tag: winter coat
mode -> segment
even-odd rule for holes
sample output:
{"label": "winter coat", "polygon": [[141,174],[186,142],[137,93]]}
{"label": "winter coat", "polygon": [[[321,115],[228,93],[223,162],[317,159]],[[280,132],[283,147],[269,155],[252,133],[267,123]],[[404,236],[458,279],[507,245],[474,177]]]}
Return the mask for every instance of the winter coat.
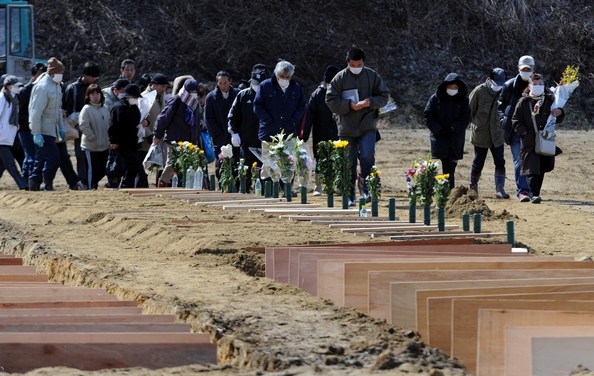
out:
{"label": "winter coat", "polygon": [[[532,120],[532,112],[537,101],[525,95],[518,102],[512,117],[512,124],[513,130],[521,139],[520,155],[521,165],[521,175],[525,176],[535,174],[537,175],[552,171],[554,168],[555,157],[536,154],[535,149],[535,142],[536,134]],[[539,112],[535,117],[536,124],[539,130],[543,130],[546,124],[554,98],[552,92],[546,91],[545,99]],[[562,123],[564,117],[564,113],[556,118],[556,124]],[[560,154],[561,150],[557,147],[556,155]]]}
{"label": "winter coat", "polygon": [[234,133],[238,133],[241,139],[241,147],[260,147],[262,142],[258,139],[259,121],[257,116],[254,112],[254,103],[256,92],[251,88],[246,88],[238,93],[230,109],[228,117],[228,125]]}
{"label": "winter coat", "polygon": [[100,152],[108,149],[110,141],[109,140],[108,130],[110,125],[110,113],[105,105],[95,105],[87,104],[81,110],[79,118],[80,122],[79,126],[82,133],[81,144],[81,149],[96,152]]}
{"label": "winter coat", "polygon": [[323,86],[319,86],[311,95],[306,107],[306,116],[303,134],[303,141],[306,143],[313,130],[313,142],[312,147],[314,156],[317,160],[317,146],[320,141],[338,140],[338,130],[335,118],[332,112],[325,101],[327,89]]}
{"label": "winter coat", "polygon": [[104,104],[107,108],[107,109],[111,111],[111,110],[115,104],[119,101],[119,98],[114,94],[113,87],[103,88],[102,90],[104,97]]}
{"label": "winter coat", "polygon": [[528,87],[528,82],[523,80],[519,74],[517,76],[507,81],[502,89],[499,99],[499,110],[502,114],[501,122],[504,132],[504,140],[506,144],[510,144],[512,137],[514,133],[512,127],[512,119],[517,103],[522,97],[524,90]]}
{"label": "winter coat", "polygon": [[[424,113],[426,124],[430,131],[431,151],[433,158],[459,160],[463,158],[463,152],[465,140],[465,132],[470,120],[470,111],[469,102],[467,97],[468,91],[467,85],[461,80],[458,74],[450,72],[439,86],[436,92],[429,99],[425,108]],[[457,83],[459,90],[455,96],[451,96],[447,94],[447,84]]]}
{"label": "winter coat", "polygon": [[72,83],[67,86],[63,96],[63,100],[62,107],[66,112],[66,116],[70,116],[74,112],[80,113],[80,112],[85,104],[85,99],[86,91],[89,85],[83,82],[81,77],[76,81]]}
{"label": "winter coat", "polygon": [[284,92],[279,85],[275,75],[274,77],[265,80],[260,83],[260,88],[255,98],[254,105],[254,111],[260,120],[259,127],[258,138],[262,141],[270,141],[272,136],[279,134],[283,129],[285,134],[292,134],[296,136],[297,127],[305,113],[305,102],[301,86],[293,79],[290,80],[290,84]]}
{"label": "winter coat", "polygon": [[[13,146],[14,142],[18,129],[18,124],[11,124],[11,117],[17,116],[12,114],[14,111],[18,111],[17,105],[12,103],[11,101],[7,101],[4,94],[4,89],[0,93],[0,145]],[[8,95],[13,95],[9,93]]]}
{"label": "winter coat", "polygon": [[57,138],[59,129],[62,125],[62,88],[60,84],[55,82],[47,73],[43,73],[36,81],[32,90],[29,106],[29,121],[32,134],[41,134]]}
{"label": "winter coat", "polygon": [[499,92],[495,92],[489,88],[486,82],[477,86],[471,93],[469,97],[469,101],[471,113],[471,121],[470,128],[472,133],[470,140],[473,145],[478,147],[485,148],[498,147],[504,144],[503,132],[498,113],[498,104]]}
{"label": "winter coat", "polygon": [[[358,75],[353,74],[348,68],[341,70],[332,80],[326,94],[326,102],[331,111],[336,115],[336,121],[338,129],[338,133],[340,137],[359,137],[371,130],[376,130],[377,126],[378,110],[387,104],[389,97],[389,92],[380,76],[373,70],[364,66],[363,69]],[[356,111],[351,109],[350,104],[350,100],[342,97],[343,92],[352,89],[357,89],[359,100],[370,99],[370,107]]]}
{"label": "winter coat", "polygon": [[228,118],[231,107],[239,91],[236,88],[230,87],[229,94],[227,99],[224,98],[220,89],[217,87],[207,95],[205,100],[204,117],[207,129],[213,140],[213,143],[217,148],[231,143],[231,136],[228,131]]}
{"label": "winter coat", "polygon": [[[153,130],[153,135],[157,138],[169,143],[175,141],[177,142],[184,141],[190,142],[196,145],[198,140],[199,130],[194,126],[190,126],[186,120],[186,112],[187,106],[177,95],[167,103],[157,118]],[[198,116],[198,106],[195,111],[195,116]]]}
{"label": "winter coat", "polygon": [[29,113],[28,109],[30,101],[32,91],[33,87],[33,82],[29,81],[18,93],[19,103],[19,131],[30,132],[29,119]]}
{"label": "winter coat", "polygon": [[111,110],[111,122],[108,131],[110,144],[117,144],[120,151],[136,151],[138,148],[138,129],[137,127],[140,122],[140,111],[137,105],[129,105],[126,99],[122,99],[121,101],[117,102]]}

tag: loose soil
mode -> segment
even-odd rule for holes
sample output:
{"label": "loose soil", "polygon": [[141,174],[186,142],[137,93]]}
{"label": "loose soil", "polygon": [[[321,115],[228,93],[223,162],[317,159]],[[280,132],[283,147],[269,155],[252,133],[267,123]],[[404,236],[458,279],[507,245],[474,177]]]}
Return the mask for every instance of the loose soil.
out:
{"label": "loose soil", "polygon": [[[312,296],[298,289],[263,277],[264,265],[263,255],[245,250],[251,247],[347,242],[360,242],[362,238],[342,234],[338,231],[321,226],[280,220],[276,216],[195,206],[172,198],[132,197],[121,192],[103,189],[91,192],[68,191],[63,180],[56,181],[57,192],[17,192],[6,172],[0,183],[0,252],[18,255],[54,281],[70,285],[105,288],[120,298],[137,301],[146,314],[175,314],[179,321],[190,322],[194,331],[208,332],[218,347],[219,364],[215,366],[192,366],[152,371],[141,369],[109,370],[95,372],[50,368],[33,371],[27,375],[76,375],[99,374],[119,375],[260,374],[297,375],[317,373],[340,375],[392,374],[457,375],[466,374],[459,363],[440,350],[425,346],[418,334],[408,328],[393,326],[351,309],[337,307],[330,302]],[[594,225],[594,162],[586,158],[594,141],[592,132],[559,130],[558,142],[564,153],[557,157],[557,168],[545,176],[541,205],[495,199],[492,159],[488,157],[478,196],[466,189],[472,158],[471,145],[466,146],[467,153],[459,165],[456,179],[458,187],[454,190],[447,216],[448,223],[460,224],[462,212],[482,211],[484,231],[505,231],[507,221],[514,220],[517,245],[526,246],[533,255],[570,255],[577,259],[591,257]],[[388,197],[397,197],[397,216],[406,217],[404,171],[415,159],[427,157],[429,141],[426,131],[384,127],[375,162],[382,172],[383,194],[380,209],[386,216]],[[506,149],[508,191],[513,194],[511,156]],[[325,203],[325,197],[309,199]]]}

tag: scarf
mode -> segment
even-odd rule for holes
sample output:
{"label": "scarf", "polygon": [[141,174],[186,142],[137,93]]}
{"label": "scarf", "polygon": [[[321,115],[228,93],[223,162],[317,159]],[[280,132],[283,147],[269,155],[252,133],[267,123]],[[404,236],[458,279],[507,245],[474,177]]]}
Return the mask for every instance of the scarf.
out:
{"label": "scarf", "polygon": [[9,124],[16,126],[18,126],[18,114],[19,104],[18,97],[8,92],[3,88],[1,94],[4,95],[6,100],[7,104],[11,104],[11,108],[12,110],[9,119]]}
{"label": "scarf", "polygon": [[541,108],[543,103],[544,103],[545,96],[544,92],[543,94],[539,96],[535,96],[529,93],[528,96],[532,99],[536,101],[532,112],[532,116],[534,117],[539,114]]}
{"label": "scarf", "polygon": [[198,118],[195,115],[195,111],[198,105],[198,98],[192,98],[191,93],[187,92],[183,87],[179,90],[178,95],[181,101],[187,106],[185,116],[185,121],[192,127],[197,126],[197,122]]}

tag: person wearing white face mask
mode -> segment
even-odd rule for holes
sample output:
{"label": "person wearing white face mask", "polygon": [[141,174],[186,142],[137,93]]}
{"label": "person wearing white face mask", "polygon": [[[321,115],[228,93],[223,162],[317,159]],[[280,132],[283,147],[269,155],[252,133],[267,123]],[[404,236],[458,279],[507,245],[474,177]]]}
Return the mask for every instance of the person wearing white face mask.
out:
{"label": "person wearing white face mask", "polygon": [[500,68],[494,68],[490,72],[485,82],[474,88],[469,97],[471,113],[471,136],[470,140],[474,147],[474,158],[472,163],[469,187],[479,193],[478,184],[489,149],[495,165],[495,184],[496,198],[503,199],[509,199],[509,195],[504,191],[505,181],[505,168],[503,131],[501,127],[498,112],[498,99],[500,91],[506,80],[506,72]]}
{"label": "person wearing white face mask", "polygon": [[512,131],[512,116],[518,102],[528,85],[528,81],[534,70],[535,64],[535,59],[531,56],[525,55],[520,58],[518,62],[518,68],[519,72],[517,76],[507,81],[501,91],[499,99],[499,109],[501,120],[501,124],[504,131],[504,140],[509,145],[511,150],[514,168],[514,174],[516,185],[516,197],[521,202],[530,202],[530,189],[527,182],[526,177],[521,175],[520,142],[520,138]]}
{"label": "person wearing white face mask", "polygon": [[[537,135],[534,127],[536,126],[538,130],[543,130],[550,115],[555,116],[557,124],[561,123],[564,117],[564,113],[563,109],[555,109],[551,110],[551,106],[554,100],[554,94],[545,88],[545,82],[540,74],[534,73],[531,78],[531,81],[523,96],[518,102],[512,117],[512,126],[515,133],[521,140],[520,154],[521,162],[521,174],[526,177],[532,194],[530,201],[536,204],[541,203],[541,190],[545,173],[554,170],[555,156],[546,156],[535,153],[535,140]],[[555,155],[561,154],[561,151],[557,146]]]}
{"label": "person wearing white face mask", "polygon": [[33,141],[36,145],[34,166],[29,176],[29,188],[33,191],[39,191],[42,182],[44,182],[44,190],[53,190],[53,182],[59,166],[59,152],[56,142],[57,138],[64,139],[64,130],[62,126],[62,90],[61,83],[64,70],[63,64],[57,58],[53,57],[48,60],[47,72],[40,75],[33,85],[29,106],[29,120]]}
{"label": "person wearing white face mask", "polygon": [[15,87],[18,81],[17,76],[9,75],[4,79],[4,83],[0,95],[0,177],[5,169],[7,170],[17,184],[19,189],[28,189],[28,185],[18,170],[16,166],[14,157],[11,151],[18,129],[18,99],[11,89]]}
{"label": "person wearing white face mask", "polygon": [[[259,119],[254,112],[254,102],[256,94],[259,90],[259,84],[270,77],[269,68],[263,64],[257,64],[253,66],[251,73],[250,87],[239,91],[232,105],[228,115],[228,131],[231,135],[232,146],[240,148],[240,158],[244,158],[246,166],[251,166],[255,162],[261,166],[261,163],[249,149],[250,147],[261,148],[261,141],[258,139]],[[247,172],[247,191],[251,191],[251,167]]]}
{"label": "person wearing white face mask", "polygon": [[110,113],[111,117],[111,122],[108,129],[110,149],[115,151],[121,155],[125,162],[126,170],[120,185],[121,188],[135,188],[135,179],[142,166],[137,156],[138,146],[138,125],[141,121],[141,114],[138,105],[138,99],[142,97],[139,86],[135,84],[130,84],[125,87],[125,97],[115,104]]}
{"label": "person wearing white face mask", "polygon": [[349,200],[351,206],[356,206],[355,188],[357,177],[357,163],[359,160],[362,183],[362,194],[369,203],[371,200],[366,183],[366,179],[375,163],[375,147],[377,138],[377,122],[380,108],[387,104],[389,97],[389,92],[379,74],[374,70],[365,66],[365,52],[357,47],[352,47],[347,51],[346,58],[347,67],[338,72],[331,82],[326,93],[326,103],[332,112],[336,115],[339,140],[349,141],[349,156],[351,167],[351,175],[352,187]]}
{"label": "person wearing white face mask", "polygon": [[457,73],[449,73],[433,95],[429,99],[425,108],[424,113],[427,127],[430,131],[431,153],[432,157],[441,160],[443,174],[449,174],[450,189],[455,186],[455,171],[457,164],[463,157],[465,138],[465,133],[470,121],[470,108],[467,96],[468,92],[467,86]]}
{"label": "person wearing white face mask", "polygon": [[124,98],[125,95],[124,92],[125,87],[130,83],[127,79],[119,79],[114,82],[113,86],[106,88],[102,89],[105,100],[104,106],[105,105],[109,111],[112,109],[115,103]]}
{"label": "person wearing white face mask", "polygon": [[[166,160],[166,165],[162,173],[157,182],[157,187],[168,187],[175,172],[174,165],[175,159],[168,152],[168,145],[174,142],[189,142],[197,146],[200,138],[199,99],[198,93],[202,88],[195,79],[187,78],[178,92],[165,106],[157,118],[153,130],[153,144],[161,143],[163,151],[163,155]],[[185,172],[179,171],[178,176]]]}

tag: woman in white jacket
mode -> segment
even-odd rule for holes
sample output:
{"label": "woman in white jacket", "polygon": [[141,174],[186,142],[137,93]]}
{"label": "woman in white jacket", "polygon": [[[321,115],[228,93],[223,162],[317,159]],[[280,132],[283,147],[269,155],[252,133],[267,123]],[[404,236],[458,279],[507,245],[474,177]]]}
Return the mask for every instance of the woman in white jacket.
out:
{"label": "woman in white jacket", "polygon": [[0,92],[0,177],[6,169],[15,181],[20,189],[28,189],[28,185],[17,168],[15,162],[11,149],[18,130],[18,100],[15,92],[18,88],[15,85],[18,81],[17,77],[10,75],[4,79],[2,90]]}
{"label": "woman in white jacket", "polygon": [[108,154],[109,142],[108,129],[110,125],[110,113],[108,109],[104,104],[105,100],[101,87],[95,84],[90,84],[86,91],[85,100],[85,105],[82,109],[79,116],[79,126],[82,133],[81,147],[85,154],[87,166],[89,189],[97,189],[99,181],[105,176],[105,171]]}

